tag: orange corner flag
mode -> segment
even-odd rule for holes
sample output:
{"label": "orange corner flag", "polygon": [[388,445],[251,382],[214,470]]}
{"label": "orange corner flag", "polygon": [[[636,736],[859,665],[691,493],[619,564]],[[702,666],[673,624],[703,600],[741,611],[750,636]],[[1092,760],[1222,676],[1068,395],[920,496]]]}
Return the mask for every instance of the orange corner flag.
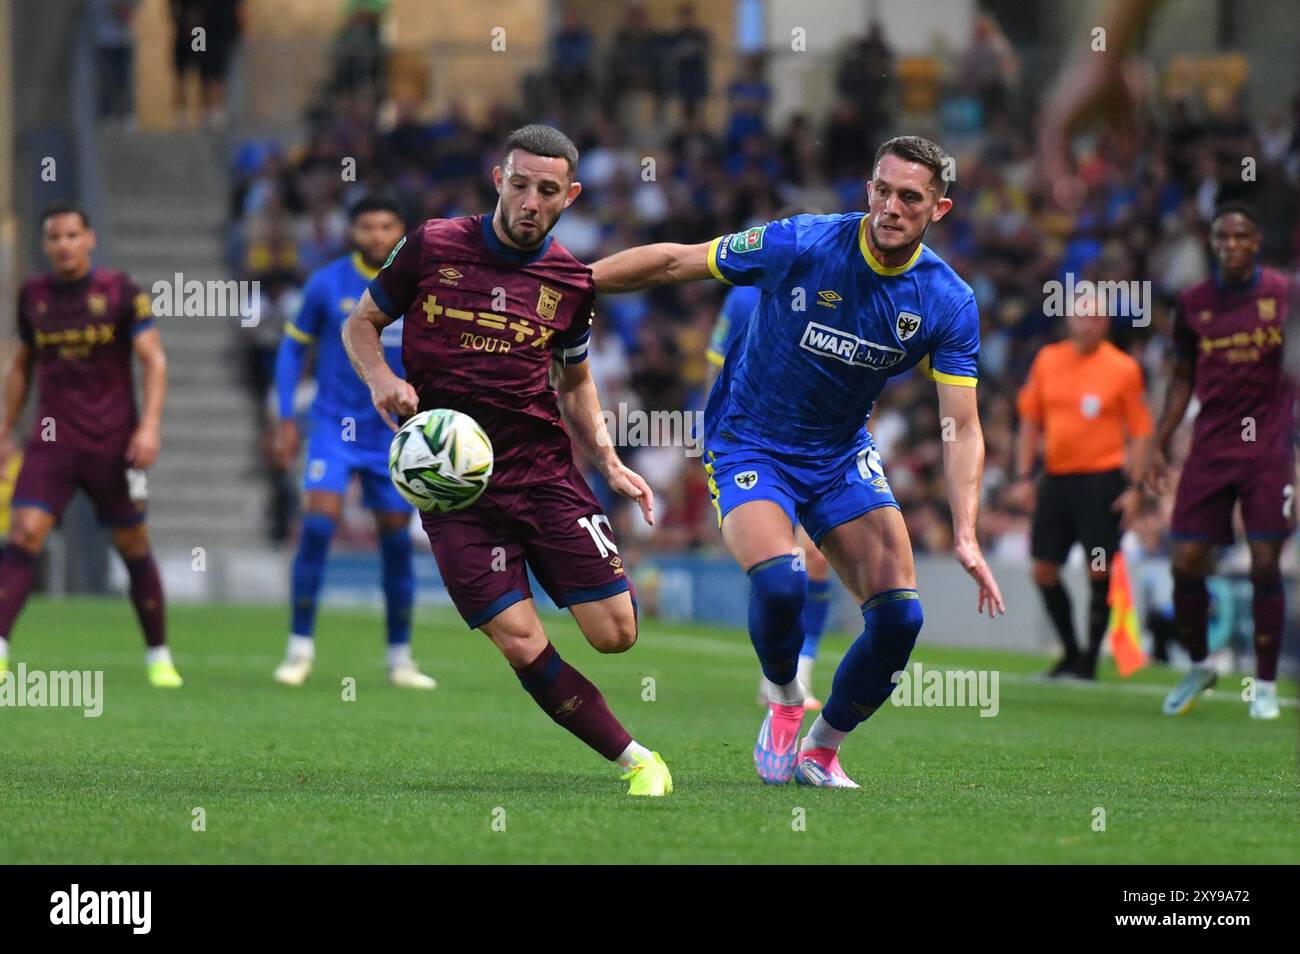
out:
{"label": "orange corner flag", "polygon": [[1108,602],[1110,613],[1108,628],[1109,645],[1120,676],[1127,678],[1147,664],[1148,660],[1141,647],[1138,620],[1131,586],[1123,553],[1118,551],[1113,556],[1110,576]]}

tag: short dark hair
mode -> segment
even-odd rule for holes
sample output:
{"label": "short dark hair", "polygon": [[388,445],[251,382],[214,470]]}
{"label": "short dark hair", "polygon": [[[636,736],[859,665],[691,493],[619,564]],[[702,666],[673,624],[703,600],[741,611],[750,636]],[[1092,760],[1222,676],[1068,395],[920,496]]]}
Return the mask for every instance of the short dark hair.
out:
{"label": "short dark hair", "polygon": [[1210,220],[1211,227],[1222,217],[1229,214],[1240,214],[1250,222],[1255,229],[1259,230],[1259,217],[1254,207],[1244,201],[1234,200],[1224,202],[1217,205]]}
{"label": "short dark hair", "polygon": [[40,218],[41,228],[51,217],[67,214],[75,214],[80,217],[83,227],[89,229],[91,225],[89,217],[84,208],[74,202],[56,202],[46,207],[42,212]]}
{"label": "short dark hair", "polygon": [[507,139],[504,147],[503,156],[508,156],[512,150],[519,149],[538,156],[566,159],[571,177],[575,172],[579,156],[576,146],[564,133],[553,127],[542,124],[529,124],[514,130]]}
{"label": "short dark hair", "polygon": [[400,222],[405,223],[405,217],[397,201],[393,197],[377,194],[364,196],[350,207],[348,214],[350,223],[354,223],[362,215],[374,212],[389,212],[396,216]]}
{"label": "short dark hair", "polygon": [[882,144],[877,151],[872,166],[873,178],[884,155],[893,155],[904,160],[921,164],[932,171],[932,183],[938,181],[937,191],[941,197],[946,195],[949,183],[943,173],[951,159],[939,145],[920,136],[905,135],[892,138]]}

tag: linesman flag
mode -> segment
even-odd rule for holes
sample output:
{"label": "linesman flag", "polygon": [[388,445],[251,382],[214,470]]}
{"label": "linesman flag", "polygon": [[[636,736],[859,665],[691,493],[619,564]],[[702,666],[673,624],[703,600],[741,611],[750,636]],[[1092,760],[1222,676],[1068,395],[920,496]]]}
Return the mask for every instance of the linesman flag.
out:
{"label": "linesman flag", "polygon": [[1110,614],[1108,628],[1109,646],[1120,676],[1127,678],[1147,664],[1148,660],[1140,645],[1140,632],[1133,594],[1123,553],[1118,551],[1113,555],[1110,577],[1108,599]]}

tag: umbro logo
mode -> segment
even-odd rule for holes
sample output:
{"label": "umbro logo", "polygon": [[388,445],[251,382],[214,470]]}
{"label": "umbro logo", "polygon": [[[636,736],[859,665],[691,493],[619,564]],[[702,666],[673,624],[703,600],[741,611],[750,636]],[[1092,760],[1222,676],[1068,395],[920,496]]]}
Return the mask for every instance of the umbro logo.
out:
{"label": "umbro logo", "polygon": [[818,292],[817,300],[817,304],[830,308],[836,308],[842,300],[842,296],[833,290],[823,290]]}
{"label": "umbro logo", "polygon": [[440,283],[453,286],[457,285],[458,281],[465,276],[453,267],[448,266],[439,269],[438,274],[440,277]]}
{"label": "umbro logo", "polygon": [[575,695],[565,700],[558,705],[554,713],[556,717],[565,717],[571,714],[579,708],[582,703],[581,697]]}

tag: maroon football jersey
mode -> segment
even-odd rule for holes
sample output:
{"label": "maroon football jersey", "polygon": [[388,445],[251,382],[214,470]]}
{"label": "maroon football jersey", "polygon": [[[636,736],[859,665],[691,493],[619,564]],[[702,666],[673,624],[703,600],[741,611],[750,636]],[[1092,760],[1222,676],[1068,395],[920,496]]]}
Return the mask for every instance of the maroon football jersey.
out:
{"label": "maroon football jersey", "polygon": [[1293,446],[1295,386],[1283,370],[1284,332],[1292,295],[1286,274],[1263,266],[1250,283],[1231,287],[1209,278],[1179,295],[1174,330],[1175,353],[1195,362],[1194,392],[1201,406],[1195,421],[1192,455],[1217,459],[1245,459],[1268,453],[1291,455]]}
{"label": "maroon football jersey", "polygon": [[490,215],[428,220],[405,237],[369,288],[376,305],[391,317],[404,316],[402,360],[407,379],[417,391],[421,411],[444,406],[475,417],[491,439],[495,457],[493,484],[507,488],[562,480],[569,471],[573,456],[549,375],[553,359],[570,365],[586,360],[595,289],[590,270],[548,236],[536,252],[524,253],[503,244],[494,233]]}
{"label": "maroon football jersey", "polygon": [[18,300],[18,332],[34,358],[36,373],[38,431],[47,417],[54,420],[56,444],[123,452],[138,419],[132,376],[133,337],[153,325],[150,299],[126,274],[109,269],[95,268],[80,280],[65,283],[49,273],[29,280],[21,288]]}

